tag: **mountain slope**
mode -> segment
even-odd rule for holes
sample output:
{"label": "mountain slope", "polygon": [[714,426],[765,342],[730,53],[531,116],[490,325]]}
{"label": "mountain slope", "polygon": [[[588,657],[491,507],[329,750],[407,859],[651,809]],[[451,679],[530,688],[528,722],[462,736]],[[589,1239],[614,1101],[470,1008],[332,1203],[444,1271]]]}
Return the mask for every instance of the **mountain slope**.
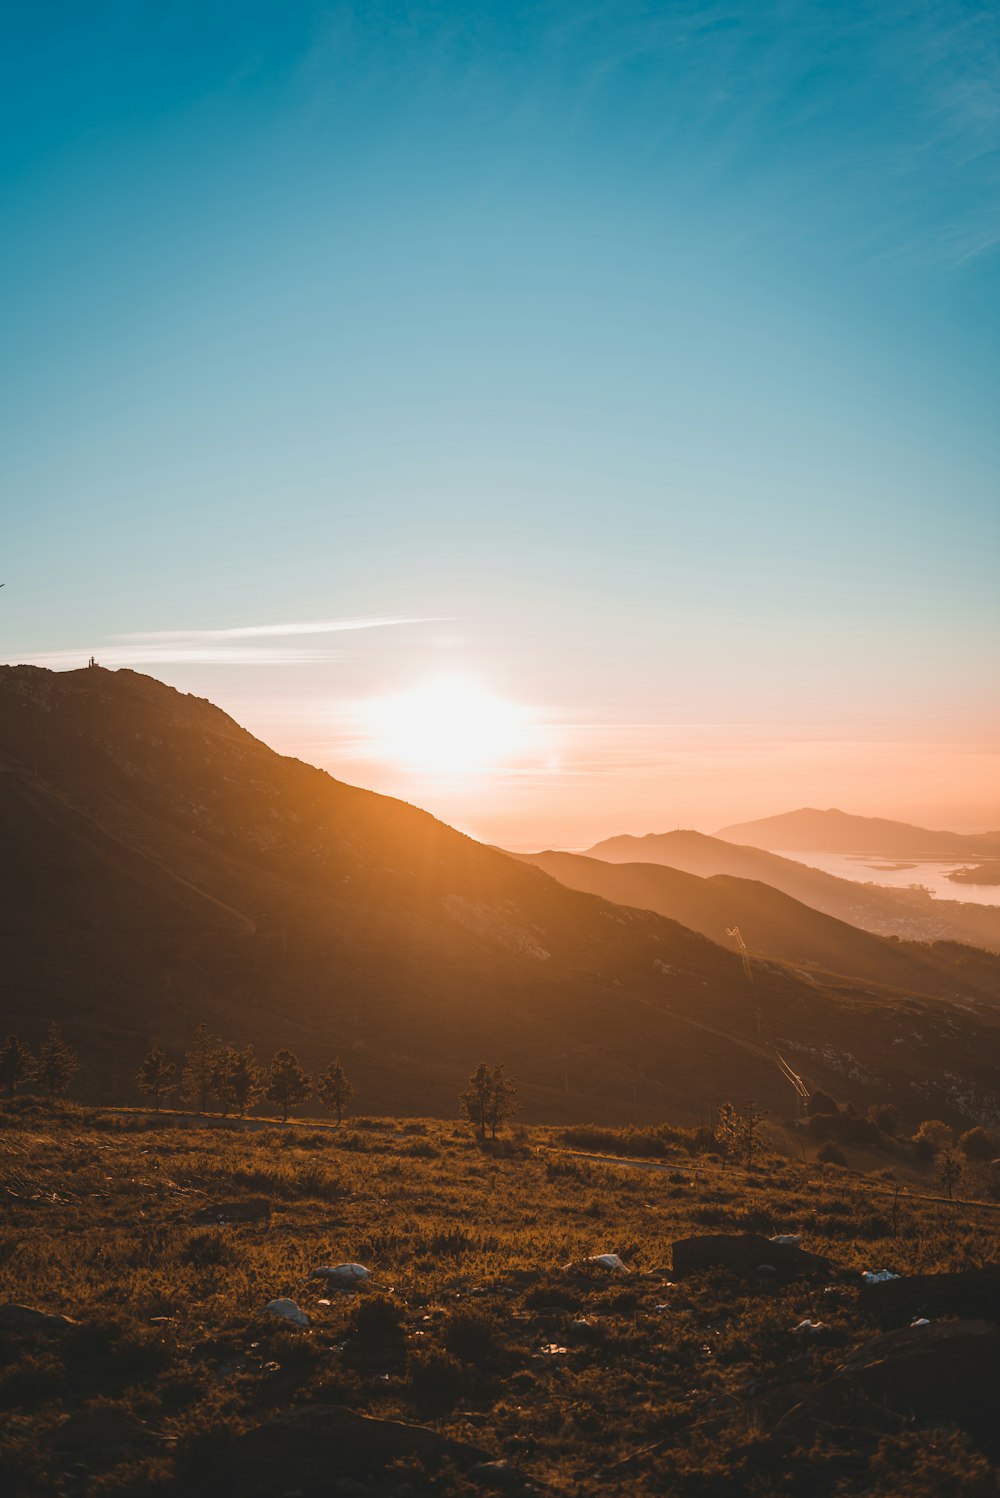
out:
{"label": "mountain slope", "polygon": [[760,881],[815,909],[872,932],[921,942],[952,941],[1000,951],[1000,908],[936,899],[920,889],[897,890],[846,880],[759,848],[735,844],[690,830],[640,836],[623,835],[602,841],[585,855],[612,863],[643,863],[663,865],[706,878],[721,875]]}
{"label": "mountain slope", "polygon": [[928,945],[888,940],[820,912],[759,881],[720,875],[705,878],[656,864],[612,864],[584,856],[553,852],[520,856],[572,888],[665,915],[717,942],[735,945],[727,930],[738,927],[751,955],[917,993],[963,999],[972,996],[1000,1001],[1000,957],[972,948],[943,943]]}
{"label": "mountain slope", "polygon": [[965,858],[1000,856],[1000,831],[973,835],[931,830],[896,821],[853,815],[835,809],[823,810],[804,808],[764,819],[731,825],[718,831],[714,836],[734,843],[787,852],[827,852],[876,855],[891,858]]}
{"label": "mountain slope", "polygon": [[202,1018],[229,1040],[253,1043],[262,1054],[287,1043],[313,1068],[341,1052],[365,1110],[454,1112],[456,1091],[481,1058],[503,1058],[518,1077],[532,1118],[697,1116],[716,1100],[750,1094],[779,1111],[791,1109],[790,1093],[755,1028],[756,1010],[811,1081],[865,1098],[894,1094],[909,1111],[953,1114],[971,1085],[987,1100],[994,1090],[995,1014],[940,1004],[928,1009],[872,995],[848,982],[802,978],[775,964],[759,964],[751,1005],[739,958],[673,921],[568,889],[541,871],[474,842],[411,806],[344,785],[319,770],[275,754],[210,704],[131,672],[94,669],[59,674],[22,666],[0,670],[0,928],[4,968],[4,1020],[34,1041],[45,1018],[58,1018],[83,1052],[82,1089],[96,1097],[130,1096],[138,1056],[153,1035],[175,1051]]}

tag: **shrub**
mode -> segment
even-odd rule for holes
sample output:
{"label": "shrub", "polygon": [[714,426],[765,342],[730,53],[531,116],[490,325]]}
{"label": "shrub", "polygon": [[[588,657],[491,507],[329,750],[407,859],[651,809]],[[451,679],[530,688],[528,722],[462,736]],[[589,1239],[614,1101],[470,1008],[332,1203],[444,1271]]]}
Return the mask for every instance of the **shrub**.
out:
{"label": "shrub", "polygon": [[484,1310],[471,1309],[457,1311],[450,1316],[445,1328],[444,1339],[448,1351],[463,1362],[486,1366],[495,1361],[502,1348],[502,1327],[497,1317]]}
{"label": "shrub", "polygon": [[402,1335],[404,1318],[403,1307],[386,1297],[380,1296],[362,1302],[353,1311],[348,1323],[350,1332],[358,1340],[369,1344],[393,1341]]}
{"label": "shrub", "polygon": [[895,1137],[900,1131],[902,1124],[902,1115],[898,1107],[894,1104],[886,1102],[872,1105],[868,1110],[868,1117],[875,1126],[885,1135]]}
{"label": "shrub", "polygon": [[843,1150],[834,1141],[827,1141],[822,1145],[817,1153],[817,1160],[823,1163],[846,1167],[848,1162]]}
{"label": "shrub", "polygon": [[806,1103],[806,1111],[811,1116],[819,1114],[838,1114],[838,1105],[835,1099],[823,1090],[818,1089],[811,1093]]}
{"label": "shrub", "polygon": [[879,1144],[881,1137],[879,1130],[872,1121],[845,1114],[815,1114],[810,1118],[808,1128],[810,1135],[818,1140],[833,1140],[842,1144],[867,1147]]}
{"label": "shrub", "polygon": [[986,1129],[981,1126],[975,1126],[961,1135],[958,1142],[958,1147],[968,1160],[982,1161],[991,1160],[996,1153],[993,1141]]}
{"label": "shrub", "polygon": [[923,1157],[928,1153],[932,1155],[950,1147],[953,1141],[953,1131],[951,1127],[940,1120],[924,1120],[913,1137],[913,1144],[924,1147],[917,1152]]}

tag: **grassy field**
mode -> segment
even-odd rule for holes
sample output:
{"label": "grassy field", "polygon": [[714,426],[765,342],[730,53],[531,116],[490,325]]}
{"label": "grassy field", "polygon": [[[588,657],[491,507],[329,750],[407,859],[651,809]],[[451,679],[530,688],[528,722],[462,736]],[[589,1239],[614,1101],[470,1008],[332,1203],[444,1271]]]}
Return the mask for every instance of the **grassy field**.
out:
{"label": "grassy field", "polygon": [[[353,1120],[339,1130],[307,1126],[203,1129],[176,1119],[34,1105],[0,1114],[0,1305],[17,1303],[71,1318],[73,1324],[0,1324],[0,1489],[11,1495],[317,1495],[515,1492],[732,1495],[993,1494],[998,1450],[988,1422],[951,1413],[938,1421],[880,1407],[846,1421],[794,1414],[878,1328],[860,1305],[856,1271],[887,1267],[910,1274],[985,1266],[998,1261],[998,1213],[893,1195],[884,1180],[773,1154],[750,1172],[690,1154],[681,1141],[665,1169],[638,1169],[579,1157],[558,1130],[520,1129],[494,1149],[479,1146],[465,1127],[437,1121]],[[671,1241],[696,1233],[801,1234],[803,1247],[832,1260],[830,1272],[796,1279],[710,1270],[673,1284]],[[368,1265],[373,1279],[362,1292],[328,1292],[310,1271],[343,1260]],[[312,1319],[304,1329],[263,1313],[272,1298],[291,1297]],[[619,1254],[627,1272],[564,1266],[600,1252]],[[824,1323],[814,1334],[794,1330],[806,1319]]]}

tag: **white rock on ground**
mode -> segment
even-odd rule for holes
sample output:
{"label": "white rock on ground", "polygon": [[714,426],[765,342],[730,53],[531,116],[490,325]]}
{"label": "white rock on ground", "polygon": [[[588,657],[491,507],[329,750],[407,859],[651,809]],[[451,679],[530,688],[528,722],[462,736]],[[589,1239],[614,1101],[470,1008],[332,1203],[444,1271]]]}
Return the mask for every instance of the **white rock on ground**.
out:
{"label": "white rock on ground", "polygon": [[330,1285],[356,1286],[364,1283],[371,1279],[371,1271],[363,1265],[356,1263],[345,1263],[333,1266],[319,1266],[312,1271],[312,1278],[324,1278]]}
{"label": "white rock on ground", "polygon": [[627,1273],[625,1264],[617,1254],[607,1253],[587,1257],[586,1262],[616,1272]]}
{"label": "white rock on ground", "polygon": [[264,1307],[265,1313],[282,1318],[300,1326],[309,1326],[310,1318],[293,1300],[286,1298],[279,1298],[271,1301]]}

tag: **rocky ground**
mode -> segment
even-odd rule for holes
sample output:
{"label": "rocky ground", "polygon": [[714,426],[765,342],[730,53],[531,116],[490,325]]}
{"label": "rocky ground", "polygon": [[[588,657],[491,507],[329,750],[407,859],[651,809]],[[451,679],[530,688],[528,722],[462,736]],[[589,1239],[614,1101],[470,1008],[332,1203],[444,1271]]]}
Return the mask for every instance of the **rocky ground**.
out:
{"label": "rocky ground", "polygon": [[[497,1147],[480,1147],[462,1126],[430,1121],[358,1120],[336,1128],[182,1128],[180,1120],[30,1105],[3,1114],[0,1249],[0,1487],[9,1495],[318,1498],[318,1494],[457,1497],[480,1493],[798,1495],[994,1494],[1000,1364],[999,1215],[988,1208],[920,1200],[915,1180],[894,1199],[891,1181],[773,1155],[746,1171],[679,1149],[663,1169],[637,1169],[574,1156],[556,1130],[521,1130]],[[369,1272],[316,1275],[347,1263]]]}

